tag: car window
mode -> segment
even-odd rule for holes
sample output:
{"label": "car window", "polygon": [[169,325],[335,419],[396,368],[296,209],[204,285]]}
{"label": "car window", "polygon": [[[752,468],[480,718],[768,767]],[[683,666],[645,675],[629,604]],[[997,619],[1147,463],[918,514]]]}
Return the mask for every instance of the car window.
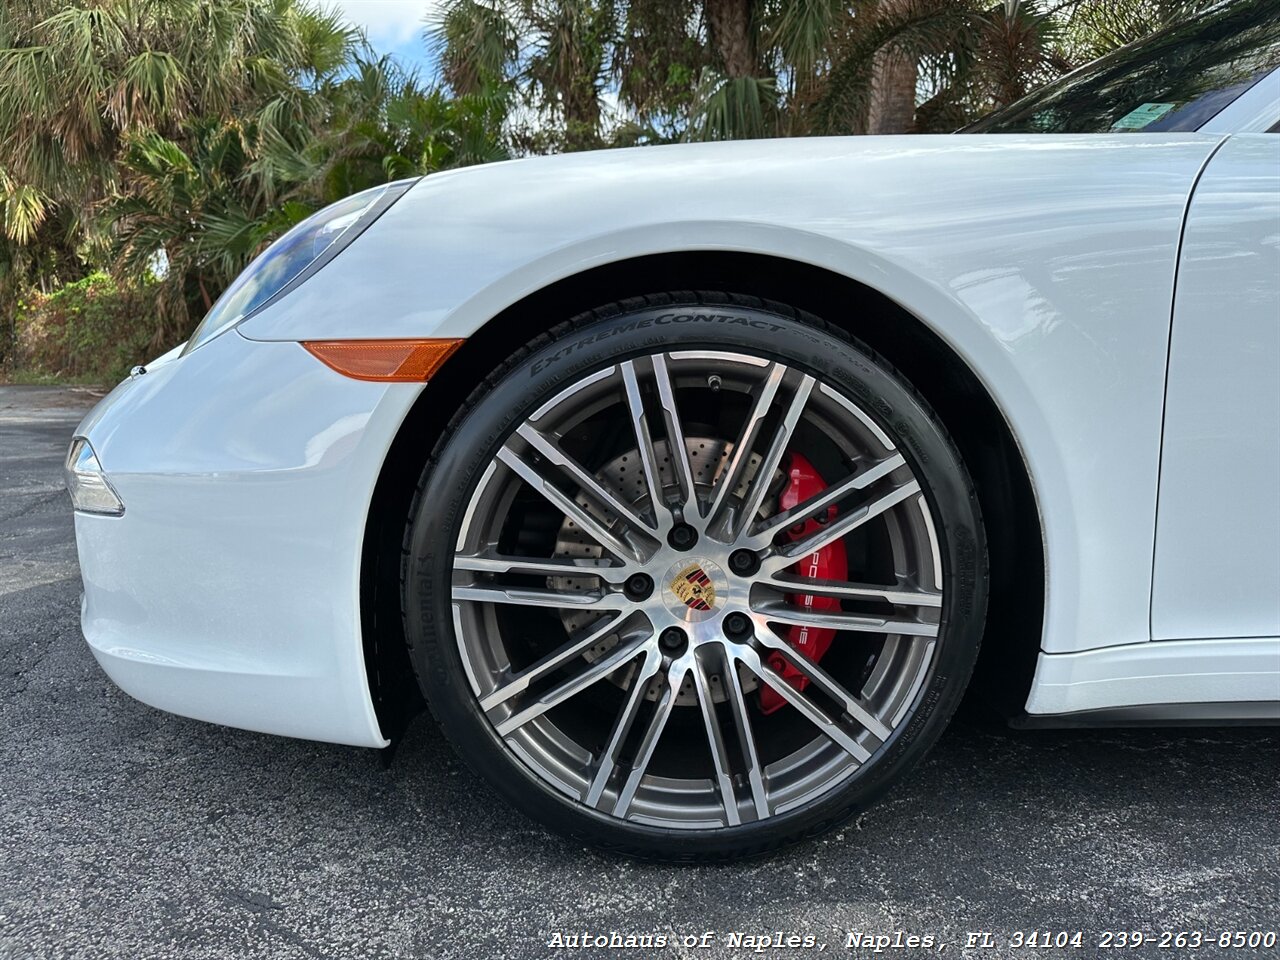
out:
{"label": "car window", "polygon": [[1234,0],[1211,9],[1186,22],[1153,35],[1083,67],[969,127],[961,132],[1038,132],[1057,133],[1195,131],[1280,64],[1280,3],[1275,0]]}

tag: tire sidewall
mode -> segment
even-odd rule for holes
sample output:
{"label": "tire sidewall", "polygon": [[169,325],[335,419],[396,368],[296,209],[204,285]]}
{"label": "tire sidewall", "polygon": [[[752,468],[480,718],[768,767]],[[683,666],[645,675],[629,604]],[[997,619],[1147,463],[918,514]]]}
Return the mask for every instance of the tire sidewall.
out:
{"label": "tire sidewall", "polygon": [[[428,704],[460,756],[515,805],[549,827],[604,848],[672,860],[699,860],[763,852],[832,827],[870,804],[927,752],[958,704],[976,658],[985,615],[986,587],[984,538],[974,490],[959,455],[923,399],[868,349],[782,312],[762,307],[673,301],[575,321],[556,336],[542,338],[507,362],[472,397],[446,432],[426,470],[410,520],[404,562],[404,614],[412,661]],[[741,826],[711,830],[660,828],[621,821],[575,802],[540,779],[504,746],[471,691],[455,635],[451,601],[452,561],[461,519],[481,477],[512,432],[548,399],[586,375],[625,359],[666,350],[736,349],[805,370],[858,404],[894,441],[919,480],[931,512],[942,558],[944,604],[933,659],[921,690],[882,750],[839,786],[797,810]]]}

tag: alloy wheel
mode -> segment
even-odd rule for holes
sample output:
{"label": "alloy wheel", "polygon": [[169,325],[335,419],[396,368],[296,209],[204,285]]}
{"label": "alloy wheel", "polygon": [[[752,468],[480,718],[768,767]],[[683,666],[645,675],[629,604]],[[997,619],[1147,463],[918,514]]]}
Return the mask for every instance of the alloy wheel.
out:
{"label": "alloy wheel", "polygon": [[[767,820],[832,792],[882,752],[914,702],[934,659],[943,601],[941,553],[927,500],[911,464],[867,409],[801,368],[745,352],[690,350],[650,353],[606,365],[561,390],[511,431],[469,497],[456,545],[451,590],[454,632],[470,691],[497,738],[532,774],[569,799],[618,820],[669,828],[704,829]],[[822,575],[837,548],[839,577]]]}

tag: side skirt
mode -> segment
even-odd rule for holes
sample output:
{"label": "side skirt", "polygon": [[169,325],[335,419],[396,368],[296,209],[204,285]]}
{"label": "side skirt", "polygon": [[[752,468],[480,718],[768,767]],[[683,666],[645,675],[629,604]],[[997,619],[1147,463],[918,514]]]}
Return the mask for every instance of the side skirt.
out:
{"label": "side skirt", "polygon": [[1256,637],[1151,641],[1065,654],[1040,654],[1024,717],[1016,725],[1078,726],[1081,716],[1090,716],[1089,725],[1113,722],[1108,714],[1123,723],[1149,719],[1160,722],[1235,723],[1280,717],[1280,637]]}
{"label": "side skirt", "polygon": [[1280,726],[1280,702],[1272,701],[1149,705],[1045,715],[1023,714],[1008,721],[1011,727],[1024,730],[1130,727],[1171,727]]}

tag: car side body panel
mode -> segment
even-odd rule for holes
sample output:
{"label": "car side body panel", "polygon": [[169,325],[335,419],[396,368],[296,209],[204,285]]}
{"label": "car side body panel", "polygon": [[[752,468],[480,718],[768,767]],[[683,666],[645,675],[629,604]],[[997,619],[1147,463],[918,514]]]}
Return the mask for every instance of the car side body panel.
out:
{"label": "car side body panel", "polygon": [[1178,277],[1171,345],[1155,553],[1152,629],[1154,639],[1280,636],[1280,136],[1268,133],[1235,136],[1217,152],[1199,182],[1188,213]]}
{"label": "car side body panel", "polygon": [[[315,339],[470,336],[506,308],[547,285],[591,268],[651,254],[699,250],[742,251],[809,263],[868,285],[895,300],[941,337],[989,390],[1019,445],[1035,490],[1046,544],[1047,601],[1040,664],[1028,710],[1065,713],[1125,695],[1156,703],[1161,684],[1149,682],[1151,590],[1166,362],[1178,243],[1192,187],[1222,136],[1129,134],[1113,136],[857,138],[650,148],[488,165],[426,178],[305,285],[185,357],[171,356],[117,388],[80,426],[127,506],[123,518],[76,516],[86,590],[83,631],[109,675],[137,698],[177,713],[261,731],[369,746],[386,744],[372,708],[362,654],[359,610],[360,544],[382,461],[422,386],[350,381],[317,362],[296,341]],[[1098,680],[1113,661],[1133,675],[1131,688]],[[698,316],[673,314],[665,328],[673,339]],[[1246,666],[1261,648],[1237,643]]]}
{"label": "car side body panel", "polygon": [[326,269],[285,300],[242,325],[245,337],[290,340],[350,337],[469,336],[503,309],[544,286],[592,267],[649,254],[686,250],[746,251],[803,261],[867,284],[897,301],[943,338],[989,389],[1023,451],[1037,496],[1047,545],[1048,600],[1042,642],[1044,651],[1067,652],[1147,641],[1160,429],[1173,281],[1180,227],[1195,178],[1223,138],[1219,136],[1126,134],[1093,136],[877,137],[702,145],[541,158],[457,171],[425,179]]}

